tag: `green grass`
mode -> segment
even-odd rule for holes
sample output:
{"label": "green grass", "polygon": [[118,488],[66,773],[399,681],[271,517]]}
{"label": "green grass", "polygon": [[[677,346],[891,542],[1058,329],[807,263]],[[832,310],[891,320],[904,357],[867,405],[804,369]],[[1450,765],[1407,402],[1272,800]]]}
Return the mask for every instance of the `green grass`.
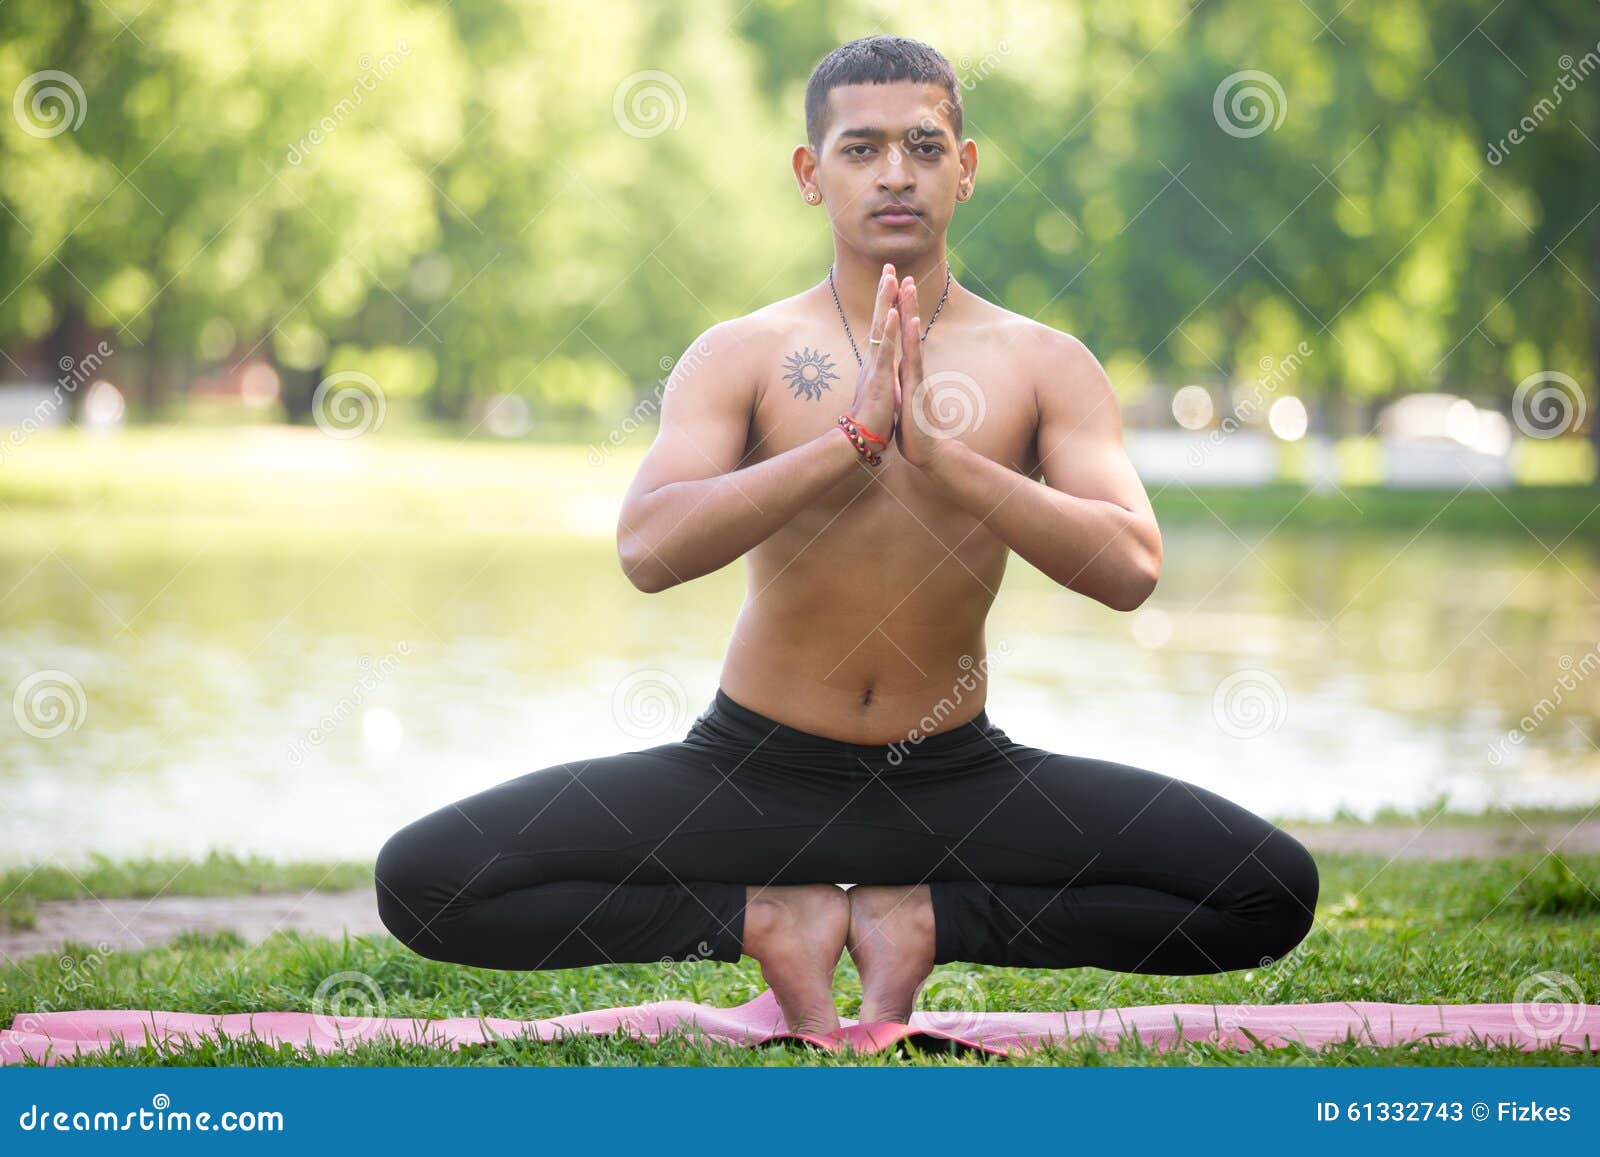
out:
{"label": "green grass", "polygon": [[[970,974],[970,984],[943,988],[977,994],[962,1007],[1041,1010],[1102,1008],[1174,1002],[1245,1004],[1350,1001],[1469,1003],[1546,999],[1595,1000],[1600,991],[1600,959],[1592,950],[1600,931],[1600,855],[1392,863],[1375,856],[1321,854],[1322,882],[1317,927],[1295,952],[1266,968],[1194,977],[1123,974],[1088,968],[1053,971],[946,965],[940,970]],[[80,1008],[151,1008],[217,1013],[275,1009],[432,1018],[486,1016],[528,1019],[659,999],[684,999],[726,1006],[745,1002],[764,989],[755,961],[618,965],[544,972],[506,972],[442,964],[414,955],[388,935],[331,940],[280,932],[254,948],[223,932],[190,935],[156,949],[102,955],[80,944],[0,970],[0,1024],[29,1011]],[[1382,1048],[1350,1042],[1316,1052],[1300,1046],[1237,1052],[1195,1042],[1164,1054],[1132,1041],[1114,1049],[1083,1041],[1008,1060],[930,1052],[827,1056],[805,1046],[778,1045],[755,1049],[697,1043],[681,1036],[656,1043],[596,1036],[551,1043],[506,1040],[460,1050],[369,1044],[333,1056],[311,1057],[248,1038],[174,1051],[121,1047],[83,1064],[176,1066],[233,1065],[984,1065],[1541,1065],[1592,1064],[1583,1054],[1422,1044]],[[315,993],[326,978],[350,970],[371,979],[371,1004],[319,1010]],[[846,957],[835,984],[842,1015],[859,1009],[859,981]]]}
{"label": "green grass", "polygon": [[1571,533],[1575,542],[1600,540],[1600,489],[1585,485],[1553,485],[1493,491],[1482,489],[1391,489],[1369,486],[1346,486],[1338,490],[1310,493],[1300,485],[1189,487],[1179,483],[1151,483],[1146,486],[1159,522],[1164,526],[1194,525],[1200,527],[1225,525],[1234,530],[1246,528],[1339,531],[1448,532],[1526,537],[1530,532],[1553,546]]}
{"label": "green grass", "polygon": [[0,871],[0,919],[14,928],[34,927],[37,902],[43,900],[142,898],[164,895],[213,896],[308,890],[336,891],[371,884],[371,864],[352,862],[279,864],[266,859],[213,852],[198,861],[176,857],[115,861],[103,856],[91,856],[87,865],[75,867],[55,863]]}
{"label": "green grass", "polygon": [[[1383,805],[1370,816],[1360,816],[1342,807],[1326,820],[1292,820],[1294,826],[1313,827],[1323,824],[1347,824],[1352,823],[1390,825],[1432,824],[1436,826],[1497,827],[1514,834],[1526,831],[1524,824],[1576,825],[1581,821],[1600,818],[1600,809],[1593,805],[1547,806],[1520,805],[1514,808],[1496,804],[1478,812],[1452,811],[1447,806],[1448,794],[1441,794],[1431,802],[1412,809],[1401,809],[1391,805]],[[1281,824],[1289,821],[1277,820]]]}

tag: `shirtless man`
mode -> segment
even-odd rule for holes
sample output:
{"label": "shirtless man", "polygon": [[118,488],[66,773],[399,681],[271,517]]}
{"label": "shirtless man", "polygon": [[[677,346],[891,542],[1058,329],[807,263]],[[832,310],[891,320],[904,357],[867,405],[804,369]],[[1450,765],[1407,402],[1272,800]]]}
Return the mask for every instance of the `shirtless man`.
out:
{"label": "shirtless man", "polygon": [[637,588],[655,593],[746,558],[749,587],[713,700],[683,741],[533,772],[432,813],[392,836],[376,864],[380,914],[413,950],[438,959],[516,970],[664,959],[757,959],[793,1031],[830,1032],[839,1025],[831,987],[846,949],[862,976],[861,1021],[906,1021],[932,967],[947,961],[1188,974],[1267,965],[1310,931],[1319,884],[1314,860],[1285,832],[1213,792],[1152,771],[1022,745],[990,722],[973,658],[986,655],[984,623],[1012,550],[1065,587],[1121,612],[1138,608],[1157,584],[1163,548],[1151,505],[1122,445],[1119,409],[1103,368],[1080,340],[987,302],[950,276],[945,242],[955,205],[973,195],[978,149],[962,136],[960,88],[946,59],[919,42],[879,36],[841,46],[817,67],[806,92],[807,143],[792,155],[801,195],[828,211],[835,243],[832,270],[808,291],[708,329],[680,361],[664,396],[659,433],[624,500],[617,533],[621,566]]}

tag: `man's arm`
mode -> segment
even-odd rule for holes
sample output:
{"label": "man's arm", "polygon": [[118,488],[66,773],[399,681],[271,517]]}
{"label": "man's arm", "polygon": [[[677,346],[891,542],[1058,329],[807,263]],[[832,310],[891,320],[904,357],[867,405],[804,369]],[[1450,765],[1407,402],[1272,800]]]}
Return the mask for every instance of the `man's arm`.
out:
{"label": "man's arm", "polygon": [[1143,603],[1157,584],[1162,560],[1162,540],[1147,494],[1124,449],[1120,411],[1108,377],[1094,355],[1076,338],[1050,329],[1040,336],[1036,396],[1038,411],[1037,442],[1045,483],[1025,476],[951,439],[944,439],[925,470],[962,506],[1020,555],[1057,582],[1117,610],[1131,611]]}
{"label": "man's arm", "polygon": [[860,468],[857,452],[836,429],[772,458],[740,470],[755,401],[756,359],[762,343],[742,335],[738,321],[721,323],[706,331],[676,365],[663,392],[659,431],[623,500],[617,528],[618,559],[631,582],[642,591],[657,592],[721,568],[770,536],[822,493]]}

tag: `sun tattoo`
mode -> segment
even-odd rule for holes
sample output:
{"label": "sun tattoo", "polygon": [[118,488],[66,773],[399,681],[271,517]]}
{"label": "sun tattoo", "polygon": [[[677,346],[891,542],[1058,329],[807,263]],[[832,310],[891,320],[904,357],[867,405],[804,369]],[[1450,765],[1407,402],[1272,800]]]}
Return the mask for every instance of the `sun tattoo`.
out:
{"label": "sun tattoo", "polygon": [[790,354],[785,361],[786,368],[785,379],[794,392],[796,398],[804,397],[814,400],[820,399],[824,391],[830,389],[830,383],[837,378],[831,358],[823,351],[814,352],[807,346],[799,352]]}

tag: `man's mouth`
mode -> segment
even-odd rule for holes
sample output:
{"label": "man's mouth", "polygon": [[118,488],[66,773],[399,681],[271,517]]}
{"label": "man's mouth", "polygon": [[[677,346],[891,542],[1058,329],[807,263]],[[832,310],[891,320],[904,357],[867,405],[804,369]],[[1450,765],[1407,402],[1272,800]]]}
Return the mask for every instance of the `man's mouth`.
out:
{"label": "man's mouth", "polygon": [[871,217],[888,224],[908,224],[915,221],[920,217],[920,213],[912,207],[905,205],[891,205],[874,212]]}

